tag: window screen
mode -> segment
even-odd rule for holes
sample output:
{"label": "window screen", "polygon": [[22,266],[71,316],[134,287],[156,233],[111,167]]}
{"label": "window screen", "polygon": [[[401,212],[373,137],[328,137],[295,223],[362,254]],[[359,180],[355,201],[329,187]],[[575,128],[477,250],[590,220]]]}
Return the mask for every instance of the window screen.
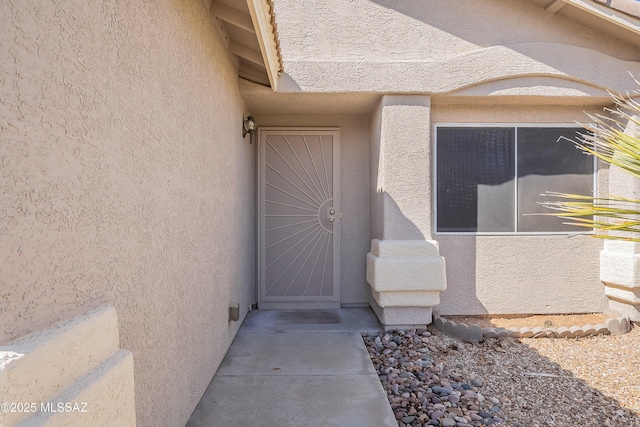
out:
{"label": "window screen", "polygon": [[577,135],[578,129],[572,128],[519,128],[517,138],[518,186],[518,231],[523,232],[558,231],[579,231],[575,227],[562,224],[566,220],[552,216],[529,215],[533,213],[549,213],[550,211],[538,204],[546,198],[541,195],[548,191],[587,195],[593,194],[593,158],[585,154],[575,147],[573,143],[565,138],[574,139]]}
{"label": "window screen", "polygon": [[436,159],[437,205],[437,232],[478,232],[482,233],[523,232],[568,232],[583,231],[575,227],[562,224],[563,220],[552,216],[528,215],[546,211],[538,204],[545,199],[542,195],[547,191],[552,191],[591,195],[593,191],[593,159],[579,151],[572,142],[560,137],[573,139],[581,128],[569,127],[438,127],[437,132]]}
{"label": "window screen", "polygon": [[437,158],[438,162],[437,175],[437,212],[438,230],[448,232],[500,232],[513,231],[515,220],[515,197],[514,130],[507,128],[448,128],[438,130]]}

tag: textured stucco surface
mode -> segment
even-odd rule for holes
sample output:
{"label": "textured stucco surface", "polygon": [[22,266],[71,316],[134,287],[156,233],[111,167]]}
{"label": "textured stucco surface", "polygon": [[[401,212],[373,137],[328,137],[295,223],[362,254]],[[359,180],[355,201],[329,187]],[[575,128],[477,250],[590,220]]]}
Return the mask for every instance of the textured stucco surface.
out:
{"label": "textured stucco surface", "polygon": [[[446,288],[445,260],[439,256],[437,242],[431,241],[431,176],[429,162],[431,155],[431,99],[427,96],[394,96],[384,95],[373,116],[372,125],[380,129],[372,129],[371,152],[377,164],[372,166],[375,171],[370,178],[375,186],[371,192],[373,216],[372,226],[373,236],[371,251],[367,256],[367,280],[372,289],[371,305],[382,323],[386,326],[394,325],[423,324],[425,313],[431,313],[431,307],[439,303],[438,293]],[[411,292],[420,291],[420,297],[412,298]]]}
{"label": "textured stucco surface", "polygon": [[[337,110],[371,108],[369,160],[370,238],[390,238],[384,233],[407,226],[397,238],[430,238],[432,205],[428,185],[431,174],[431,129],[422,129],[436,122],[461,123],[570,123],[587,119],[582,109],[600,113],[599,106],[611,103],[607,90],[623,92],[637,88],[630,73],[640,75],[640,50],[568,18],[548,13],[531,2],[501,0],[463,1],[330,0],[325,2],[280,0],[275,4],[285,68],[279,89],[290,96],[280,96],[254,90],[256,109],[282,108],[289,113],[301,108],[305,113],[326,111],[335,99]],[[603,243],[592,239],[577,237],[480,236],[476,237],[434,236],[446,261],[448,289],[442,295],[442,312],[538,312],[595,311],[603,309],[604,291],[598,277],[598,252]],[[400,98],[398,93],[431,94],[430,108],[408,120],[411,102]],[[391,155],[407,163],[396,176],[397,193],[385,193],[384,183],[389,176],[385,162]],[[411,147],[401,147],[405,134],[414,129],[421,148],[408,160]],[[372,102],[366,94],[388,94],[398,99],[397,105],[384,106],[384,101]],[[512,291],[515,281],[539,302],[530,304]],[[601,169],[598,177],[602,191],[606,193],[606,170]],[[413,195],[416,207],[424,203],[422,210],[411,207]],[[394,216],[388,208],[398,205]],[[419,183],[425,187],[408,191]]]}
{"label": "textured stucco surface", "polygon": [[[0,394],[3,402],[49,402],[56,395],[92,370],[99,364],[104,362],[119,350],[119,339],[118,324],[115,308],[103,306],[52,327],[32,333],[17,340],[0,346]],[[0,413],[0,423],[10,425],[14,422],[31,414],[18,412],[14,413]],[[129,381],[133,387],[133,369],[131,369]]]}
{"label": "textured stucco surface", "polygon": [[323,115],[336,116],[340,115],[351,116],[368,116],[379,103],[380,95],[375,93],[311,93],[289,92],[274,92],[270,88],[241,79],[239,83],[240,90],[248,110],[257,115],[271,115],[276,114],[280,116],[290,115],[299,116],[314,116]]}
{"label": "textured stucco surface", "polygon": [[120,350],[90,373],[54,398],[60,402],[72,402],[85,412],[39,412],[20,423],[17,427],[72,427],[103,426],[136,427],[136,413],[134,405],[135,394],[132,376],[134,368],[133,358],[130,352],[126,350]]}
{"label": "textured stucco surface", "polygon": [[0,343],[105,303],[115,306],[119,319],[121,345],[134,355],[137,421],[140,426],[183,425],[206,388],[241,322],[227,322],[228,302],[240,302],[242,318],[254,297],[254,149],[239,131],[244,108],[238,91],[236,71],[201,1],[149,0],[83,2],[75,0],[49,1],[0,1],[0,195]]}
{"label": "textured stucco surface", "polygon": [[[446,288],[446,280],[444,260],[439,254],[437,241],[413,240],[386,240],[372,239],[371,251],[367,255],[367,280],[372,289],[372,296],[377,306],[376,313],[386,318],[385,312],[394,307],[406,308],[411,307],[431,307],[439,304],[439,293]],[[388,319],[383,323],[390,325]],[[422,322],[415,319],[416,324]]]}
{"label": "textured stucco surface", "polygon": [[[437,0],[329,0],[322,2],[291,0],[278,0],[275,4],[282,50],[285,62],[299,59],[328,57],[344,59],[395,60],[417,59],[421,61],[425,57],[445,57],[474,50],[479,46],[518,44],[535,39],[552,43],[560,41],[573,45],[594,48],[621,59],[637,59],[638,52],[619,43],[610,37],[603,40],[603,35],[561,16],[555,16],[528,2],[497,0],[483,0],[472,2],[461,0],[450,0],[445,4]],[[436,37],[447,39],[448,45],[435,45],[430,42]],[[412,44],[400,45],[397,40],[412,40]],[[294,26],[298,26],[298,32],[293,31]]]}
{"label": "textured stucco surface", "polygon": [[289,116],[271,115],[257,115],[256,119],[260,126],[304,128],[305,127],[336,127],[340,128],[341,154],[341,163],[340,167],[341,181],[340,187],[343,218],[341,222],[341,284],[340,297],[342,305],[366,305],[370,291],[365,278],[365,259],[370,246],[369,233],[369,196],[368,191],[369,159],[369,118],[365,116],[351,116],[321,115],[315,116],[293,115]]}
{"label": "textured stucco surface", "polygon": [[562,313],[601,312],[606,306],[603,286],[599,279],[598,256],[602,242],[586,236],[439,236],[435,238],[440,242],[441,254],[446,258],[448,289],[441,294],[441,303],[438,309],[441,314],[471,314]]}
{"label": "textured stucco surface", "polygon": [[[438,309],[441,314],[484,314],[599,312],[606,307],[604,288],[599,279],[599,253],[602,248],[602,241],[586,236],[541,235],[537,236],[516,235],[510,236],[461,236],[437,234],[433,238],[440,243],[440,254],[446,258],[448,289],[441,294],[441,304]],[[485,106],[481,109],[471,106],[443,106],[433,109],[433,123],[572,123],[576,121],[585,121],[586,116],[581,109],[568,107],[515,107]],[[606,191],[607,170],[601,167],[598,172],[598,192]],[[601,112],[591,108],[592,113]]]}
{"label": "textured stucco surface", "polygon": [[[634,81],[627,71],[640,72],[640,50],[565,17],[548,13],[532,2],[500,0],[465,1],[461,0],[438,1],[350,0],[331,0],[320,2],[281,0],[275,3],[285,71],[281,78],[279,91],[425,92],[433,94],[450,94],[475,87],[474,92],[483,95],[546,95],[558,98],[569,96],[579,99],[606,95],[606,88],[621,92],[634,86]],[[496,93],[495,81],[507,81],[500,89],[501,93]]]}
{"label": "textured stucco surface", "polygon": [[[21,411],[0,413],[0,426],[94,426],[103,425],[132,426],[136,424],[133,357],[130,351],[120,348],[117,316],[114,307],[102,306],[88,312],[18,339],[0,347],[0,394],[3,402],[24,404],[30,401],[29,411]],[[58,401],[64,406],[67,402],[71,411],[65,412],[58,407]]]}
{"label": "textured stucco surface", "polygon": [[382,211],[375,214],[382,217],[381,229],[373,228],[381,234],[373,234],[374,238],[398,240],[416,240],[431,239],[431,176],[428,165],[431,151],[430,98],[425,96],[383,96],[380,103],[380,120],[374,118],[374,123],[379,124],[379,139],[373,141],[378,160],[375,192],[372,196],[378,198],[374,206]]}

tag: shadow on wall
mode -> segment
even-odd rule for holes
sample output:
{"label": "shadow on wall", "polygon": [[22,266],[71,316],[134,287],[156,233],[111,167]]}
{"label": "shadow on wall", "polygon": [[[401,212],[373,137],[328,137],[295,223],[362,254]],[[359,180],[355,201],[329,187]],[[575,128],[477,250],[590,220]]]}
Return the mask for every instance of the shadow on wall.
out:
{"label": "shadow on wall", "polygon": [[[402,209],[388,193],[378,190],[376,194],[376,203],[380,204],[375,211],[383,212],[376,228],[373,232],[371,238],[408,240],[434,240],[438,242],[440,255],[445,258],[446,265],[445,269],[447,284],[447,289],[440,293],[440,306],[446,309],[440,314],[489,314],[488,310],[477,296],[476,279],[476,236],[439,235],[435,236],[425,235],[415,223],[403,213]],[[389,228],[382,230],[383,224],[392,224]],[[460,260],[464,262],[452,263],[448,260]],[[384,205],[384,209],[379,209],[380,205]]]}
{"label": "shadow on wall", "polygon": [[395,240],[421,240],[430,239],[432,236],[426,236],[414,222],[404,214],[402,209],[398,204],[394,198],[385,191],[378,190],[379,203],[383,206],[381,222],[383,229],[378,232],[382,236],[375,236],[372,238],[381,238]]}
{"label": "shadow on wall", "polygon": [[[445,259],[446,265],[447,289],[440,294],[440,306],[447,309],[440,314],[464,314],[468,313],[481,314],[490,314],[477,295],[476,263],[476,236],[468,236],[438,235],[433,238],[439,242],[440,253]],[[454,264],[449,260],[465,260]]]}
{"label": "shadow on wall", "polygon": [[[632,76],[621,76],[631,68],[634,73],[638,70],[633,51],[625,48],[613,49],[606,41],[598,40],[598,31],[589,31],[588,27],[551,14],[532,2],[514,4],[513,13],[504,13],[504,2],[494,1],[470,2],[454,2],[446,7],[434,7],[435,2],[424,2],[385,0],[372,0],[375,4],[402,14],[459,39],[461,51],[451,53],[450,58],[461,55],[467,56],[472,63],[483,59],[478,54],[481,49],[488,54],[493,48],[502,47],[528,58],[559,72],[555,77],[565,80],[564,85],[605,95],[603,84],[610,89],[623,90],[619,83],[633,84]],[[525,69],[509,77],[531,78],[531,70]],[[517,86],[539,86],[539,82],[532,83],[522,79]],[[445,62],[448,57],[440,54],[438,59]],[[573,76],[574,82],[567,81],[564,76]],[[469,86],[484,83],[480,80]],[[616,59],[621,61],[614,65]]]}
{"label": "shadow on wall", "polygon": [[[511,402],[499,404],[502,410],[500,416],[509,419],[508,424],[518,422],[523,425],[592,426],[640,426],[639,407],[627,408],[615,399],[604,394],[600,389],[623,394],[628,401],[638,402],[637,398],[640,392],[633,384],[637,375],[632,372],[621,371],[619,365],[613,364],[597,349],[613,347],[619,341],[634,342],[629,337],[598,336],[587,340],[541,339],[528,345],[517,339],[491,339],[479,344],[465,343],[452,338],[443,338],[444,344],[442,354],[445,366],[458,367],[452,372],[461,374],[467,381],[480,375],[486,382],[477,390],[486,397],[507,398]],[[575,375],[589,378],[590,384]],[[635,345],[629,352],[640,352]],[[625,353],[633,361],[638,357]],[[612,381],[616,383],[615,388],[611,386]]]}

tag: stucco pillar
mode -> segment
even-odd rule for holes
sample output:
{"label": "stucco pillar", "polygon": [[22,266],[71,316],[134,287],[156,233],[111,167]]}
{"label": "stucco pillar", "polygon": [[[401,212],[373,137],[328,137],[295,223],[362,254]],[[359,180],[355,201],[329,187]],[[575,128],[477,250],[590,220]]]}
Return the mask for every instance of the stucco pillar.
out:
{"label": "stucco pillar", "polygon": [[430,98],[426,96],[384,96],[372,120],[372,151],[371,178],[376,187],[372,188],[371,207],[373,241],[367,257],[367,280],[372,289],[370,304],[385,327],[426,325],[431,322],[432,308],[439,303],[439,293],[446,288],[446,280],[444,259],[439,254],[438,243],[432,240],[431,217],[431,137]]}
{"label": "stucco pillar", "polygon": [[[631,320],[640,321],[640,243],[622,241],[606,240],[600,256],[600,279],[605,283],[605,293],[609,300],[609,307],[624,316],[628,316]],[[609,172],[609,194],[634,199],[640,198],[640,181],[616,166],[611,166]],[[632,122],[626,128],[625,133],[639,137],[640,131]]]}

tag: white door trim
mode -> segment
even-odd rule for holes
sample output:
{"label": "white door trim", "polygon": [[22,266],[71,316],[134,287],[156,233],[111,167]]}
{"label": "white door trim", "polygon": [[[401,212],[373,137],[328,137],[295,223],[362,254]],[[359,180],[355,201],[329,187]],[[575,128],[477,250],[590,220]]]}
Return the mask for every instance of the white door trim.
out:
{"label": "white door trim", "polygon": [[[257,187],[258,209],[257,222],[258,288],[258,309],[307,308],[340,308],[340,238],[341,230],[340,171],[341,149],[339,128],[335,127],[260,127],[258,131],[258,178]],[[333,265],[333,295],[329,297],[287,297],[287,301],[275,301],[265,296],[263,292],[266,280],[265,275],[265,209],[265,146],[264,139],[269,133],[283,135],[331,135],[333,139],[332,159],[333,189],[333,206],[336,211],[335,220],[333,224],[333,245],[332,249],[333,255],[332,259]]]}

